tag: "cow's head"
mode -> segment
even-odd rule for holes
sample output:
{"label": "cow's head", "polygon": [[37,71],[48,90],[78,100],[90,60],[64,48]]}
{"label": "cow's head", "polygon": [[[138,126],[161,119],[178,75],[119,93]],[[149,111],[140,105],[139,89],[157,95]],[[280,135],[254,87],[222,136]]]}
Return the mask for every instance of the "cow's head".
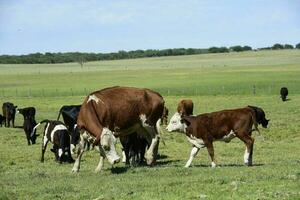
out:
{"label": "cow's head", "polygon": [[253,106],[247,106],[254,110],[256,117],[257,123],[262,125],[265,129],[266,127],[267,129],[268,123],[270,120],[267,120],[265,117],[265,113],[262,108],[257,107]]}
{"label": "cow's head", "polygon": [[171,132],[174,131],[184,132],[185,130],[185,125],[186,124],[182,123],[182,117],[180,113],[176,112],[171,118],[169,123],[167,127],[166,126],[167,131]]}
{"label": "cow's head", "polygon": [[107,128],[103,128],[103,130],[101,136],[100,143],[102,148],[103,148],[105,155],[110,163],[112,165],[119,162],[120,161],[120,157],[118,156],[115,148],[116,140],[116,139],[111,131]]}

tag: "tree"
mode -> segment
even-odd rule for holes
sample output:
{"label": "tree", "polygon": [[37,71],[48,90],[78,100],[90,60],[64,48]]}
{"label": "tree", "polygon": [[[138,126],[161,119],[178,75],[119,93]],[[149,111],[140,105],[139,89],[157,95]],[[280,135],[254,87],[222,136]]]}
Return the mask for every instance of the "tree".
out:
{"label": "tree", "polygon": [[248,46],[244,46],[243,49],[243,51],[251,51],[252,49],[252,47]]}
{"label": "tree", "polygon": [[81,68],[83,68],[83,63],[84,65],[85,61],[83,57],[80,57],[77,62],[80,64]]}
{"label": "tree", "polygon": [[284,46],[280,44],[277,43],[273,45],[272,48],[273,50],[284,49]]}
{"label": "tree", "polygon": [[239,45],[235,46],[230,47],[230,50],[237,52],[239,52],[243,51],[243,48]]}
{"label": "tree", "polygon": [[284,49],[293,49],[294,48],[293,45],[287,44],[285,44],[284,47]]}
{"label": "tree", "polygon": [[300,49],[300,43],[299,43],[297,44],[296,44],[295,48]]}

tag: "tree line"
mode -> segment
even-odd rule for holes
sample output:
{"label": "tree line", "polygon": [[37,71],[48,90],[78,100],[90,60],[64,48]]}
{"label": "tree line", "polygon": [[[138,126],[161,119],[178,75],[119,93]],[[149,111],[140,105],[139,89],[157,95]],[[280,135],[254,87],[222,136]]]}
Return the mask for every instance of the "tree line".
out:
{"label": "tree line", "polygon": [[[207,49],[191,48],[179,48],[158,50],[152,49],[145,50],[125,51],[120,51],[112,53],[82,53],[78,52],[58,53],[36,53],[25,55],[0,55],[0,64],[22,64],[61,63],[78,62],[82,67],[84,62],[94,61],[109,60],[130,59],[135,58],[156,57],[167,56],[188,55],[210,53],[219,53],[236,52],[249,51],[254,50],[249,46],[243,46],[237,45],[228,48],[226,47],[211,47]],[[283,49],[293,49],[295,48],[300,49],[300,43],[294,46],[289,44],[274,44],[273,46],[269,47],[258,48],[257,50],[261,50],[270,49],[274,50]]]}

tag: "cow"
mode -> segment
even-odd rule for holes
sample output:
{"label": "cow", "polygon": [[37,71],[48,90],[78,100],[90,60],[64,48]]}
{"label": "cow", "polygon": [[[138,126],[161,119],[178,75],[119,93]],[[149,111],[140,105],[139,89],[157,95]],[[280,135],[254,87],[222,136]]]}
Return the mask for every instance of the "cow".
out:
{"label": "cow", "polygon": [[[120,161],[120,157],[116,153],[114,144],[115,142],[115,137],[123,136],[131,134],[135,132],[144,136],[150,145],[145,155],[148,165],[152,165],[155,163],[158,150],[159,143],[160,123],[164,107],[164,100],[160,94],[149,89],[143,89],[131,87],[125,87],[115,86],[90,93],[84,100],[79,113],[77,123],[77,127],[80,131],[81,135],[86,131],[93,139],[93,145],[99,146],[100,152],[100,161],[95,171],[100,172],[103,166],[103,160],[105,156],[112,165]],[[78,172],[80,167],[80,160],[84,150],[82,145],[83,138],[76,136],[72,137],[72,144],[73,149],[80,139],[77,152],[77,158],[72,169],[73,172]]]}
{"label": "cow", "polygon": [[3,122],[4,122],[6,118],[0,114],[0,125],[2,128]]}
{"label": "cow", "polygon": [[14,106],[14,104],[9,102],[4,102],[6,103],[3,103],[2,107],[3,115],[5,118],[5,127],[10,127],[10,123],[12,120],[12,126],[15,127],[14,123],[16,110],[17,106]]}
{"label": "cow", "polygon": [[36,131],[33,131],[33,129],[36,125],[35,117],[36,111],[37,110],[33,107],[25,107],[27,108],[17,109],[17,113],[18,113],[22,114],[24,119],[23,126],[23,127],[27,140],[29,146],[31,143],[34,144],[36,143],[36,139],[37,135],[36,136]]}
{"label": "cow", "polygon": [[179,124],[181,117],[182,116],[186,116],[193,115],[193,110],[194,104],[193,106],[193,101],[189,99],[184,99],[179,102],[177,107],[177,111],[171,118],[169,124],[166,128],[169,132],[171,127],[174,127],[175,123],[176,124],[180,125]]}
{"label": "cow", "polygon": [[260,133],[258,129],[258,125],[261,124],[265,128],[267,128],[269,120],[265,119],[265,112],[261,108],[253,106],[248,106],[243,108],[228,110],[224,110],[216,112],[201,114],[197,116],[182,116],[181,120],[178,125],[169,128],[169,131],[176,131],[184,132],[188,140],[193,146],[192,151],[191,149],[190,157],[185,166],[186,167],[190,167],[193,159],[197,154],[200,149],[206,147],[211,158],[212,163],[211,164],[212,167],[216,167],[216,163],[214,157],[214,152],[213,141],[225,141],[226,143],[230,142],[233,138],[237,137],[241,140],[246,144],[246,150],[244,156],[244,163],[249,166],[253,165],[252,164],[252,160],[254,140],[251,136],[252,131],[253,131],[252,127],[254,124],[254,129]]}
{"label": "cow", "polygon": [[134,167],[138,165],[142,165],[144,163],[144,159],[145,151],[146,149],[149,145],[148,141],[142,136],[138,134],[136,132],[126,136],[120,136],[120,141],[123,147],[123,153],[122,151],[123,157],[122,162],[125,162],[126,164]]}
{"label": "cow", "polygon": [[288,92],[288,88],[287,87],[283,87],[280,89],[280,93],[282,101],[286,101],[287,100]]}
{"label": "cow", "polygon": [[54,144],[53,149],[53,150],[55,154],[56,161],[57,161],[61,164],[64,160],[64,156],[66,151],[68,155],[67,160],[70,163],[74,162],[74,161],[71,155],[70,148],[70,135],[66,126],[62,122],[53,120],[49,120],[45,119],[39,123],[33,128],[33,132],[35,131],[38,126],[45,123],[45,125],[43,133],[43,138],[42,149],[41,162],[44,162],[44,155],[47,145],[49,141]]}

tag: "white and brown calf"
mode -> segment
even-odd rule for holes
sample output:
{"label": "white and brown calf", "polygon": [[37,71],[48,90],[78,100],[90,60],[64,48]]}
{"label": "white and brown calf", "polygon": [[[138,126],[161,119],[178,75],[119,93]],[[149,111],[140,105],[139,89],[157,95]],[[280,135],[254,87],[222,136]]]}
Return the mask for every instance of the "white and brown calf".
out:
{"label": "white and brown calf", "polygon": [[172,127],[168,130],[175,131],[179,131],[185,133],[189,142],[193,145],[190,155],[190,157],[185,166],[186,167],[190,166],[194,157],[196,156],[200,149],[206,147],[210,156],[212,161],[211,166],[216,168],[216,164],[214,156],[214,152],[213,141],[219,141],[230,142],[233,138],[237,137],[244,142],[246,146],[246,150],[244,156],[244,163],[249,166],[253,165],[252,164],[252,160],[254,140],[251,136],[252,131],[253,131],[252,127],[254,124],[254,130],[259,132],[258,128],[258,124],[260,124],[265,128],[267,128],[268,122],[270,120],[266,120],[264,111],[260,108],[252,106],[248,106],[248,107],[230,110],[223,110],[218,112],[208,113],[203,114],[196,116],[182,116],[180,123]]}

